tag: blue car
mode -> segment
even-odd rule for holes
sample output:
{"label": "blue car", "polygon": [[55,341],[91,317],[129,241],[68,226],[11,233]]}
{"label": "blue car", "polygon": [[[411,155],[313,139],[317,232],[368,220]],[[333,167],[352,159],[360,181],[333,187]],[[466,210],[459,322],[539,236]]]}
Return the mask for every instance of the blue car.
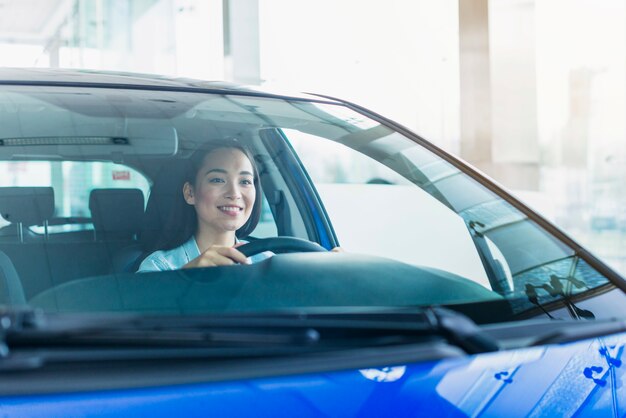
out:
{"label": "blue car", "polygon": [[467,416],[625,416],[624,357],[626,338],[626,283],[616,272],[538,214],[470,166],[389,119],[341,99],[311,94],[279,95],[225,83],[129,74],[62,70],[0,69],[0,415],[8,417],[63,416],[252,416],[256,417]]}

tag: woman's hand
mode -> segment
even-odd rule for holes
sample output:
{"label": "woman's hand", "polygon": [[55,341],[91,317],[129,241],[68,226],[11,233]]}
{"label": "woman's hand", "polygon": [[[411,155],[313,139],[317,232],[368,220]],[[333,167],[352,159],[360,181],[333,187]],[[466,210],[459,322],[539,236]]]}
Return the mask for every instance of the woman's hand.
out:
{"label": "woman's hand", "polygon": [[233,247],[213,245],[197,257],[186,264],[181,268],[194,268],[231,265],[238,264],[250,264],[245,255]]}

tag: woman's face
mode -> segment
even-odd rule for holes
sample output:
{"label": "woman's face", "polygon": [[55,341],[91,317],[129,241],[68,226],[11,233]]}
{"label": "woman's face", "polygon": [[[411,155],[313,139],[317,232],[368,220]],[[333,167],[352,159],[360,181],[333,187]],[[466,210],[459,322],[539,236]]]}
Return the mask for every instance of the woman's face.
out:
{"label": "woman's face", "polygon": [[230,231],[235,231],[244,225],[249,218],[255,202],[255,190],[252,164],[247,157],[241,150],[233,148],[219,148],[206,155],[200,168],[196,174],[195,186],[185,182],[183,193],[187,203],[194,206],[197,215],[199,228],[213,234],[218,234]]}

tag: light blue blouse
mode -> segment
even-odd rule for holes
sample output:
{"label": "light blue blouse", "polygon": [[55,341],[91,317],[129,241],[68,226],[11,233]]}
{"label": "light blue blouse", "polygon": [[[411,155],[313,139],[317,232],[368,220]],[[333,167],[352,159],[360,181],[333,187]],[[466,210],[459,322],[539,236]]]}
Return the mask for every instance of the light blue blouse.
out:
{"label": "light blue blouse", "polygon": [[[138,272],[144,272],[163,271],[180,269],[186,264],[200,255],[200,253],[194,235],[189,240],[180,246],[170,250],[162,250],[154,252],[144,259],[139,267]],[[271,257],[274,254],[270,252],[259,253],[248,258],[251,263],[255,263]],[[247,241],[237,240],[237,242],[245,243]]]}

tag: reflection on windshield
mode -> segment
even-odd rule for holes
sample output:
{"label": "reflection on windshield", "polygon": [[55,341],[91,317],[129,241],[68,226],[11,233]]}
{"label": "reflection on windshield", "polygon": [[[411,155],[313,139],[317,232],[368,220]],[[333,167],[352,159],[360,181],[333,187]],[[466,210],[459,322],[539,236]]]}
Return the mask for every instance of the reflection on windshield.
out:
{"label": "reflection on windshield", "polygon": [[[576,255],[565,259],[559,260],[535,267],[514,276],[515,288],[512,304],[515,312],[523,311],[535,305],[548,303],[560,299],[566,299],[570,297],[607,283],[608,280]],[[579,310],[575,305],[570,308],[579,316],[585,317],[585,312]]]}
{"label": "reflection on windshield", "polygon": [[[401,153],[417,166],[410,168],[404,168],[404,172],[411,172],[411,180],[462,217],[479,252],[492,289],[511,300],[513,311],[518,312],[556,300],[564,299],[574,317],[591,318],[594,314],[578,308],[570,301],[570,297],[607,283],[608,279],[574,254],[573,250],[551,235],[508,202],[486,188],[456,168],[421,147],[413,147]],[[423,177],[429,179],[425,183]]]}
{"label": "reflection on windshield", "polygon": [[[371,135],[366,131],[354,130],[340,138],[334,138],[323,132],[310,130],[305,134],[296,130],[282,129],[283,134],[293,146],[322,198],[340,240],[358,252],[381,255],[416,265],[433,267],[457,274],[482,285],[514,302],[513,311],[520,312],[552,300],[565,299],[608,282],[602,275],[585,263],[579,262],[572,249],[549,233],[510,203],[439,156],[396,132],[385,135]],[[413,210],[399,211],[392,217],[380,216],[390,207],[408,207]],[[354,226],[368,224],[367,219],[377,219],[381,231]],[[366,178],[385,178],[384,187],[376,189]],[[329,120],[340,115],[330,106],[321,106],[317,109],[329,112]],[[568,302],[578,317],[591,317],[585,311]],[[340,208],[360,207],[358,215],[351,211],[344,213]],[[349,124],[355,118],[342,116]],[[393,172],[394,176],[383,174],[385,169]]]}

